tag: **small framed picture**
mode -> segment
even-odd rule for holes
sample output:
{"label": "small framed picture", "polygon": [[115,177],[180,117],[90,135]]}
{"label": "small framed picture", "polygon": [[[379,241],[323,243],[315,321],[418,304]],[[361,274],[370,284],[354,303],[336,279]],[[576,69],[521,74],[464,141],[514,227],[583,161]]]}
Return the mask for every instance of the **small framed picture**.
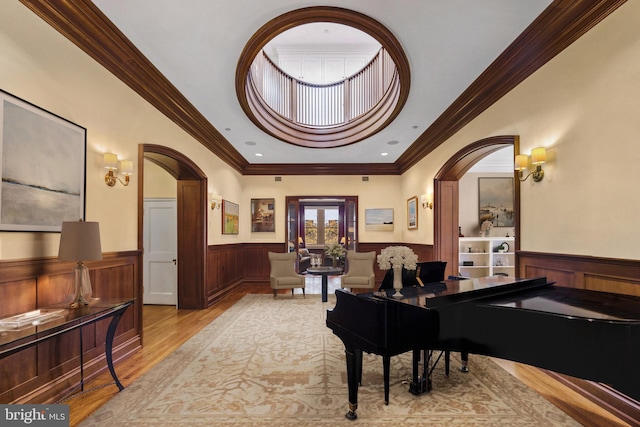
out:
{"label": "small framed picture", "polygon": [[262,199],[251,199],[251,232],[275,232],[275,227],[274,217],[275,215],[275,199],[271,198],[266,198]]}
{"label": "small framed picture", "polygon": [[239,205],[228,201],[223,199],[222,204],[222,234],[239,234]]}
{"label": "small framed picture", "polygon": [[496,227],[514,227],[514,189],[513,178],[509,177],[486,177],[484,178],[478,178],[479,224],[481,225],[486,221],[490,221]]}
{"label": "small framed picture", "polygon": [[382,208],[378,209],[365,209],[365,231],[393,231],[394,227],[394,213],[393,208]]}
{"label": "small framed picture", "polygon": [[418,200],[417,196],[413,196],[407,200],[407,226],[409,230],[418,229],[418,212],[417,210]]}

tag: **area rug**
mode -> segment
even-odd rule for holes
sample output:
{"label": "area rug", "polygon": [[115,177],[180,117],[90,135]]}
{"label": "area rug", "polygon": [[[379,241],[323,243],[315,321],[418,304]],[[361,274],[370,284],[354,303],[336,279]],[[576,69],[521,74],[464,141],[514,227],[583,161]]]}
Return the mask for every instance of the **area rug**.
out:
{"label": "area rug", "polygon": [[390,403],[384,406],[382,359],[375,355],[364,355],[362,383],[359,392],[358,420],[352,421],[346,419],[348,397],[344,348],[341,342],[325,324],[326,310],[335,306],[334,297],[324,304],[318,295],[273,298],[269,295],[247,295],[146,374],[122,391],[83,422],[80,426],[162,426],[166,425],[213,426],[333,426],[337,424],[366,426],[415,425],[449,426],[578,426],[579,424],[486,357],[471,355],[471,372],[464,374],[453,368],[450,377],[444,377],[444,367],[435,368],[433,380],[433,390],[420,396],[411,395],[404,381],[411,376],[411,353],[392,357]]}

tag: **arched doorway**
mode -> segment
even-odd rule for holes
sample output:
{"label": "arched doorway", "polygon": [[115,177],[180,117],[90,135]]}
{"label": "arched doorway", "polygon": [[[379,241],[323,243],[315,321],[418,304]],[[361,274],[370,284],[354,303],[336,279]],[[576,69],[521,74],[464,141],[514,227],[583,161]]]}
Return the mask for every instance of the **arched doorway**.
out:
{"label": "arched doorway", "polygon": [[207,304],[205,291],[206,285],[207,225],[208,220],[207,199],[207,177],[197,165],[181,153],[170,148],[162,146],[149,144],[140,144],[138,152],[139,185],[138,190],[138,250],[143,251],[143,193],[144,185],[143,178],[144,158],[158,165],[174,177],[177,182],[177,275],[178,300],[177,307],[181,309],[199,309],[206,308]]}
{"label": "arched doorway", "polygon": [[[459,190],[458,186],[459,180],[473,165],[486,156],[507,146],[512,145],[515,153],[519,152],[519,136],[494,136],[477,141],[465,147],[453,155],[443,166],[434,178],[434,258],[447,262],[447,268],[445,272],[445,276],[458,274],[458,262]],[[515,241],[515,250],[519,250],[519,226],[520,222],[519,209],[520,205],[519,180],[514,178],[514,209],[516,236]],[[519,274],[516,261],[516,277]]]}

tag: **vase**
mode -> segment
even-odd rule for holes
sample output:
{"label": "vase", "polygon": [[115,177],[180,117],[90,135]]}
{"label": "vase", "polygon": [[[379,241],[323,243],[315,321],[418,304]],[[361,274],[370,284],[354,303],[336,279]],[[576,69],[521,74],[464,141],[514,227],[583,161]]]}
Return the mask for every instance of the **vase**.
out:
{"label": "vase", "polygon": [[332,264],[333,268],[338,268],[340,263],[340,259],[337,257],[333,257],[332,260]]}
{"label": "vase", "polygon": [[401,297],[403,296],[400,291],[403,287],[402,278],[402,266],[394,266],[393,269],[394,274],[393,279],[393,287],[395,291],[395,292],[392,297]]}

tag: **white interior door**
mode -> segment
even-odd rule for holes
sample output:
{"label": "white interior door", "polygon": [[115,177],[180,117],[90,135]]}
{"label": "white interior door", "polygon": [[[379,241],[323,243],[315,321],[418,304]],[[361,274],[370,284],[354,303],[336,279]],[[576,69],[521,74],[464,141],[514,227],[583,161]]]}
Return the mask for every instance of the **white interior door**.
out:
{"label": "white interior door", "polygon": [[143,236],[144,244],[143,267],[143,283],[144,287],[143,304],[177,305],[177,211],[175,199],[144,199],[144,225]]}

